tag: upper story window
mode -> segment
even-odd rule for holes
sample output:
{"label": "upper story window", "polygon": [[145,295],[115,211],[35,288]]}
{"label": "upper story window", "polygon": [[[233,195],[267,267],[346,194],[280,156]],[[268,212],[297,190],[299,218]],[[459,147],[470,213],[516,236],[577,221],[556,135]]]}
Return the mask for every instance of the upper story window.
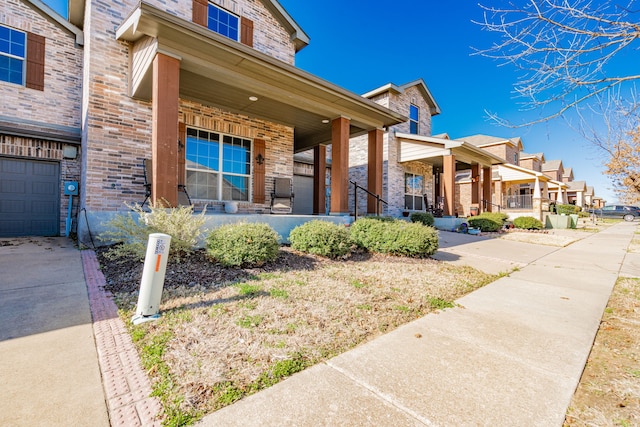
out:
{"label": "upper story window", "polygon": [[419,132],[419,109],[420,108],[415,105],[411,104],[410,107],[409,117],[410,129],[410,133],[413,134],[418,134]]}
{"label": "upper story window", "polygon": [[26,33],[6,27],[0,25],[0,81],[4,81],[21,85],[24,85],[25,68],[26,58]]}
{"label": "upper story window", "polygon": [[208,14],[207,27],[213,31],[238,42],[240,33],[239,29],[240,21],[239,17],[216,6],[210,3],[208,4]]}
{"label": "upper story window", "polygon": [[513,163],[514,165],[518,165],[519,164],[518,159],[518,153],[516,153],[518,152],[514,153]]}

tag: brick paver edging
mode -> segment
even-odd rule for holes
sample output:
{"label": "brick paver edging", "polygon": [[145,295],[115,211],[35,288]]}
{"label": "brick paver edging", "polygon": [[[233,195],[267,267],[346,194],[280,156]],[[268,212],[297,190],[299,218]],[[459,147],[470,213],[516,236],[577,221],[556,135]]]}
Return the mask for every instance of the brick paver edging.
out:
{"label": "brick paver edging", "polygon": [[81,253],[90,306],[93,322],[93,329],[111,427],[160,426],[158,418],[162,408],[157,398],[148,397],[152,390],[148,376],[142,367],[136,350],[122,320],[118,316],[118,311],[110,293],[104,290],[106,282],[104,276],[100,270],[95,251],[84,249]]}

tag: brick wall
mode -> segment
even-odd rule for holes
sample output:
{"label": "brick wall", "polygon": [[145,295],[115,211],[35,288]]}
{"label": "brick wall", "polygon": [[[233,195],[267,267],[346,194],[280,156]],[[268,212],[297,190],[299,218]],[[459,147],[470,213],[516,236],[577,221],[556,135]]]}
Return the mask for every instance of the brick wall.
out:
{"label": "brick wall", "polygon": [[[117,28],[137,5],[137,0],[114,2],[103,0],[86,1],[84,81],[85,95],[85,127],[83,131],[83,166],[85,172],[81,188],[84,205],[89,209],[99,211],[113,211],[129,209],[122,202],[135,202],[144,200],[143,160],[151,155],[152,120],[150,103],[128,97],[128,82],[130,46],[115,39],[115,32]],[[292,42],[282,43],[283,38],[289,39],[283,28],[266,30],[273,22],[266,19],[267,12],[261,2],[246,0],[238,1],[220,0],[221,4],[233,11],[254,19],[255,48],[292,62],[293,46]],[[274,140],[287,139],[292,145],[293,137],[291,130],[257,122],[246,124],[248,119],[238,116],[224,115],[221,122],[257,127],[256,134],[266,133]],[[191,21],[191,0],[172,1],[150,0],[149,3]],[[269,173],[292,176],[293,163],[290,154],[278,159]],[[211,109],[205,115],[222,113]],[[190,104],[187,109],[198,109]]]}
{"label": "brick wall", "polygon": [[59,26],[47,20],[33,8],[28,6],[26,2],[17,0],[0,0],[0,24],[15,29],[33,33],[45,37],[45,75],[43,91],[31,89],[18,85],[0,81],[0,116],[59,126],[80,128],[81,120],[81,84],[83,49],[75,44],[75,36]]}

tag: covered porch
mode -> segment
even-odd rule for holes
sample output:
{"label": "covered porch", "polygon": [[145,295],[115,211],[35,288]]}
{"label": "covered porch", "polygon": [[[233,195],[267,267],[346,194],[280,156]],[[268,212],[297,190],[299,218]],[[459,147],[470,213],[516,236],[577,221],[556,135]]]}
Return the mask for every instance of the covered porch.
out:
{"label": "covered porch", "polygon": [[[492,166],[503,163],[502,159],[484,150],[466,142],[437,137],[428,137],[411,134],[395,133],[399,143],[399,151],[398,162],[403,165],[412,162],[421,162],[431,165],[433,172],[433,187],[432,194],[425,194],[426,198],[436,203],[440,202],[440,208],[444,216],[465,216],[493,210],[491,199]],[[456,183],[456,175],[462,171],[468,171],[469,179],[464,183]],[[461,189],[465,184],[470,188],[464,193]]]}
{"label": "covered porch", "polygon": [[567,185],[561,182],[552,179],[543,173],[510,164],[503,164],[498,166],[496,180],[496,196],[500,203],[503,211],[512,217],[523,216],[532,216],[542,221],[544,212],[548,212],[550,203],[555,202],[562,204],[566,203],[567,197],[566,193]]}
{"label": "covered porch", "polygon": [[[407,119],[401,115],[246,45],[223,37],[194,22],[185,21],[144,2],[139,4],[117,30],[117,39],[131,43],[130,97],[150,101],[153,115],[150,156],[152,160],[151,201],[165,200],[172,206],[178,205],[178,189],[186,187],[191,193],[186,171],[193,165],[185,157],[185,144],[189,144],[188,126],[206,129],[220,127],[228,134],[241,137],[248,141],[242,154],[245,165],[240,179],[230,179],[217,185],[234,187],[225,196],[220,190],[215,197],[199,200],[211,206],[220,206],[239,195],[241,212],[265,213],[268,209],[275,177],[293,178],[293,153],[313,148],[315,166],[313,203],[315,215],[325,213],[325,178],[326,146],[332,146],[332,170],[330,215],[345,215],[349,214],[348,201],[349,138],[368,134],[370,187],[374,191],[382,189],[382,157],[383,130]],[[191,113],[200,106],[217,108],[232,118],[206,121]],[[278,138],[272,138],[261,129],[260,122],[284,131],[274,131]],[[239,127],[233,117],[237,117],[249,124]],[[185,112],[185,102],[191,110]]]}

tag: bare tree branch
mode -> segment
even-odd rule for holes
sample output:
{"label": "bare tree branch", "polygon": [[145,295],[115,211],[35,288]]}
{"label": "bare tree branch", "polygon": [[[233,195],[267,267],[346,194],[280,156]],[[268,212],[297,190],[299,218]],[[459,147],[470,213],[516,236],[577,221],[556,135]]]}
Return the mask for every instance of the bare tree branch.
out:
{"label": "bare tree branch", "polygon": [[640,74],[618,75],[607,67],[623,52],[635,54],[635,60],[640,64],[640,54],[637,49],[640,37],[640,25],[637,21],[638,13],[634,8],[639,0],[626,0],[624,5],[588,0],[525,0],[523,6],[515,6],[513,1],[507,9],[480,5],[484,12],[484,20],[478,23],[484,30],[498,34],[499,41],[488,48],[476,50],[474,54],[496,59],[503,65],[511,64],[523,72],[513,86],[516,96],[524,100],[523,110],[552,110],[536,120],[520,124],[514,124],[493,114],[488,116],[500,124],[512,127],[526,126],[561,116],[567,111],[624,84],[640,80]]}

